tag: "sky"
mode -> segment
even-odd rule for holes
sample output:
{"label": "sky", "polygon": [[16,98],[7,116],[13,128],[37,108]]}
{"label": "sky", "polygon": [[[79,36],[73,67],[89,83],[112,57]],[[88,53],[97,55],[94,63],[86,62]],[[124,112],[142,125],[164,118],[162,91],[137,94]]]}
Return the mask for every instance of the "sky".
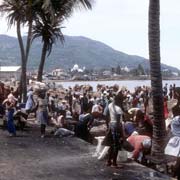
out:
{"label": "sky", "polygon": [[[119,51],[132,55],[136,55],[148,58],[149,55],[148,50],[148,12],[149,0],[94,0],[93,9],[88,11],[84,10],[76,10],[70,18],[64,22],[65,29],[64,27],[63,32],[65,35],[76,36],[84,36],[104,43]],[[176,67],[180,69],[180,0],[161,0],[160,17],[161,41],[161,61],[162,63]],[[16,32],[15,28],[8,29],[6,20],[2,18],[0,20],[1,23],[0,28],[0,34],[5,34],[16,37]],[[24,34],[26,31],[24,29]]]}

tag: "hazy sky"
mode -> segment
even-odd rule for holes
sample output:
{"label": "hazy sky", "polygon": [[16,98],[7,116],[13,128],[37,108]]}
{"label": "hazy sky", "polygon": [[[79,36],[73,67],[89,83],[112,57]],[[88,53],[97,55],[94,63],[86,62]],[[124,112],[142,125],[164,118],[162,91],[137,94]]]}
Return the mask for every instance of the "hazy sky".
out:
{"label": "hazy sky", "polygon": [[[64,34],[68,35],[77,36],[85,36],[95,40],[101,41],[115,49],[131,55],[138,55],[143,57],[148,58],[148,10],[149,0],[94,0],[95,2],[92,11],[76,11],[72,17],[68,21],[64,23],[65,29],[63,30]],[[170,65],[180,68],[180,0],[161,0],[161,62]],[[14,29],[10,30],[7,30],[6,21],[3,19],[1,19],[0,34],[6,34],[16,36],[16,32]]]}

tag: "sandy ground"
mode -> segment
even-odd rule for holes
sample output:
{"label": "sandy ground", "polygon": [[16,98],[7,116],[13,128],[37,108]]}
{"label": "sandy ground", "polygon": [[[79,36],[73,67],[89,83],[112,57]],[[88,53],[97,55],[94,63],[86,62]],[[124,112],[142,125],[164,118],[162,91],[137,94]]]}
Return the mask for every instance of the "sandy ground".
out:
{"label": "sandy ground", "polygon": [[75,137],[56,138],[49,134],[45,139],[40,138],[39,127],[32,125],[23,131],[24,132],[18,131],[17,133],[17,137],[8,137],[7,131],[0,129],[0,180],[77,180],[134,180],[151,179],[155,180],[157,179],[162,180],[171,179],[166,176],[138,164],[134,162],[130,162],[122,163],[124,167],[123,169],[115,169],[111,167],[105,167],[105,161],[99,161],[91,155],[95,152],[96,147],[82,140]]}

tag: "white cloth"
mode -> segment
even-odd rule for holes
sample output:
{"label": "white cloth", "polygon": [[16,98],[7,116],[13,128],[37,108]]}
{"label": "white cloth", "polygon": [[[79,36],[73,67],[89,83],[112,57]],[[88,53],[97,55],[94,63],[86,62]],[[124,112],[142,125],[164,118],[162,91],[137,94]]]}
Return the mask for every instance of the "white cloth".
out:
{"label": "white cloth", "polygon": [[33,91],[29,91],[27,94],[27,99],[28,97],[25,107],[26,110],[31,110],[32,109],[34,105],[33,98]]}
{"label": "white cloth", "polygon": [[108,153],[108,151],[110,147],[108,146],[103,146],[102,143],[105,136],[98,136],[100,137],[95,137],[95,138],[97,141],[97,145],[95,153],[94,152],[93,157],[97,157],[98,161],[99,160],[105,159],[104,158]]}
{"label": "white cloth", "polygon": [[56,136],[62,137],[69,136],[73,136],[74,134],[74,132],[64,128],[59,128],[59,130],[58,128],[54,134]]}
{"label": "white cloth", "polygon": [[171,138],[168,143],[165,149],[165,154],[177,157],[180,157],[180,137],[176,136],[175,136]]}

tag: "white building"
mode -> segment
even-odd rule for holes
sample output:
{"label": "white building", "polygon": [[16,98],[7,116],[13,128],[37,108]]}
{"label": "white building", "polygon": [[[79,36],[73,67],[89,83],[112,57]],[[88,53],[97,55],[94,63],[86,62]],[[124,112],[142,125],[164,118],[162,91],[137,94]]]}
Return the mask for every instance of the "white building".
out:
{"label": "white building", "polygon": [[55,76],[59,77],[60,76],[64,74],[64,70],[62,69],[56,69],[52,71],[52,75]]}
{"label": "white building", "polygon": [[66,73],[64,69],[56,69],[54,70],[53,70],[51,74],[52,74],[52,76],[56,77],[58,79],[65,79],[70,76],[67,74],[67,71]]}
{"label": "white building", "polygon": [[79,65],[75,64],[71,70],[71,72],[80,72],[81,73],[82,71],[83,73],[86,68],[85,67],[81,68],[83,69],[79,68]]}
{"label": "white building", "polygon": [[3,81],[9,80],[7,81],[12,80],[18,80],[18,81],[20,80],[21,72],[21,66],[0,66],[0,80],[5,80]]}
{"label": "white building", "polygon": [[103,76],[111,76],[112,74],[113,73],[109,70],[105,70],[104,72],[103,70]]}
{"label": "white building", "polygon": [[120,69],[126,72],[130,72],[130,70],[126,65],[124,68],[122,68]]}

